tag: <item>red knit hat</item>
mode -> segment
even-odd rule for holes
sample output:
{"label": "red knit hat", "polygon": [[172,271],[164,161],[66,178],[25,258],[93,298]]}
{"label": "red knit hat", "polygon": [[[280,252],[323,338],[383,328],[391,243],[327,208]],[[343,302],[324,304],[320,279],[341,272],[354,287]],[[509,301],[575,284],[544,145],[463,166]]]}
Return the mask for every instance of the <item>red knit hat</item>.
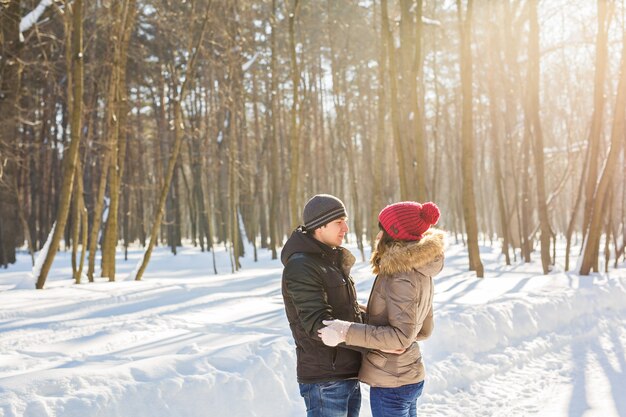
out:
{"label": "red knit hat", "polygon": [[378,219],[385,231],[393,238],[398,240],[413,241],[420,240],[424,232],[428,230],[430,226],[436,224],[440,216],[440,212],[438,208],[434,203],[430,202],[422,204],[415,202],[410,201],[395,203],[387,206],[380,212]]}

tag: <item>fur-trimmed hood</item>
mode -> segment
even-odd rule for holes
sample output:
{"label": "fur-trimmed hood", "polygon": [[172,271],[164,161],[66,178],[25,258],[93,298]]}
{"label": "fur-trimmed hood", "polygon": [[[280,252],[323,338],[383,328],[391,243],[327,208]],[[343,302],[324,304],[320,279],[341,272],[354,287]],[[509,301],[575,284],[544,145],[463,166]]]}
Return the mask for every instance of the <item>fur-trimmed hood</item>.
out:
{"label": "fur-trimmed hood", "polygon": [[[372,255],[372,268],[375,275],[391,275],[418,270],[425,272],[431,264],[435,263],[439,264],[443,257],[445,246],[445,232],[435,228],[431,228],[424,234],[422,239],[418,241],[394,241],[384,252],[376,265],[375,260],[379,258],[379,254],[376,249]],[[439,271],[439,268],[433,273],[425,273],[425,275],[433,275]]]}

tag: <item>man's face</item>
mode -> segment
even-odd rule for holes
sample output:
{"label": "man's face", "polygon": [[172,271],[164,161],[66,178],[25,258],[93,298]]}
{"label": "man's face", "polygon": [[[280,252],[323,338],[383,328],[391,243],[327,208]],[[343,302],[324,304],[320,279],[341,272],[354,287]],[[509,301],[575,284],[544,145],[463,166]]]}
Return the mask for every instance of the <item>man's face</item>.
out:
{"label": "man's face", "polygon": [[344,239],[345,235],[348,231],[347,218],[343,217],[338,219],[334,220],[327,224],[319,228],[314,231],[314,237],[318,240],[327,245],[332,247],[336,247],[341,245]]}

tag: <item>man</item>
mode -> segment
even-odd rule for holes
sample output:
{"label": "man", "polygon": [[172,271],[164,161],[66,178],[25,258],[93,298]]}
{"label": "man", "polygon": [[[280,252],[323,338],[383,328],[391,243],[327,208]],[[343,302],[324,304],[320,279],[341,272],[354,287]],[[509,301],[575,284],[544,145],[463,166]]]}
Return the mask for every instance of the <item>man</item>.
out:
{"label": "man", "polygon": [[361,353],[341,346],[331,347],[324,345],[317,333],[323,326],[323,320],[337,319],[362,323],[361,311],[357,301],[354,283],[349,274],[355,258],[348,250],[340,246],[348,230],[345,206],[337,197],[321,194],[312,197],[306,204],[303,211],[304,224],[294,231],[282,250],[281,259],[284,266],[282,281],[282,291],[286,313],[296,346],[297,362],[297,376],[301,394],[305,401],[308,417],[357,417],[360,409],[361,395],[357,378],[361,360]]}

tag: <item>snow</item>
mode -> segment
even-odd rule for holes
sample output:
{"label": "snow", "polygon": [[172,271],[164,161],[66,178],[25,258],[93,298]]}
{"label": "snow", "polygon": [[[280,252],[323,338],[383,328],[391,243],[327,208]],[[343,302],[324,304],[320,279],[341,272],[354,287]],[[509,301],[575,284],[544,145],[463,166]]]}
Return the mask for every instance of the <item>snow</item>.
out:
{"label": "snow", "polygon": [[442,26],[440,21],[423,16],[422,16],[421,20],[423,24],[432,26],[436,26],[440,27]]}
{"label": "snow", "polygon": [[[44,290],[24,289],[19,285],[32,272],[28,253],[19,253],[18,262],[0,273],[0,417],[87,416],[112,417],[226,416],[293,417],[306,414],[296,383],[294,346],[283,309],[280,285],[282,265],[265,250],[259,250],[259,262],[252,262],[252,248],[248,248],[240,271],[232,275],[227,249],[216,247],[219,276],[212,273],[212,255],[187,245],[174,257],[167,248],[156,248],[142,281],[111,282],[99,277],[95,283],[73,284],[69,252],[58,253]],[[626,415],[626,350],[626,268],[584,277],[564,272],[558,261],[553,274],[543,277],[540,262],[504,266],[498,248],[480,247],[487,278],[478,279],[466,271],[467,257],[462,246],[452,244],[446,252],[446,267],[435,279],[435,329],[432,337],[421,344],[428,375],[419,407],[419,416],[591,416],[614,417]],[[366,303],[373,280],[366,263],[358,262],[353,271],[360,302]],[[121,253],[117,261],[119,276],[129,274],[143,255],[142,248],[133,248],[125,262]],[[367,387],[363,385],[362,417],[370,416]]]}
{"label": "snow", "polygon": [[34,9],[21,19],[19,27],[20,33],[24,32],[28,30],[35,25],[41,16],[45,11],[53,2],[52,0],[41,0],[35,9]]}
{"label": "snow", "polygon": [[41,271],[49,250],[56,226],[56,220],[53,225],[41,250],[37,254],[34,266],[32,267],[32,271],[30,275],[25,276],[20,282],[16,284],[15,288],[20,289],[31,289],[35,288],[36,283],[39,278]]}
{"label": "snow", "polygon": [[245,72],[249,70],[250,68],[254,63],[258,57],[259,55],[258,51],[257,54],[256,52],[252,58],[251,58],[246,62],[242,65],[242,71]]}

